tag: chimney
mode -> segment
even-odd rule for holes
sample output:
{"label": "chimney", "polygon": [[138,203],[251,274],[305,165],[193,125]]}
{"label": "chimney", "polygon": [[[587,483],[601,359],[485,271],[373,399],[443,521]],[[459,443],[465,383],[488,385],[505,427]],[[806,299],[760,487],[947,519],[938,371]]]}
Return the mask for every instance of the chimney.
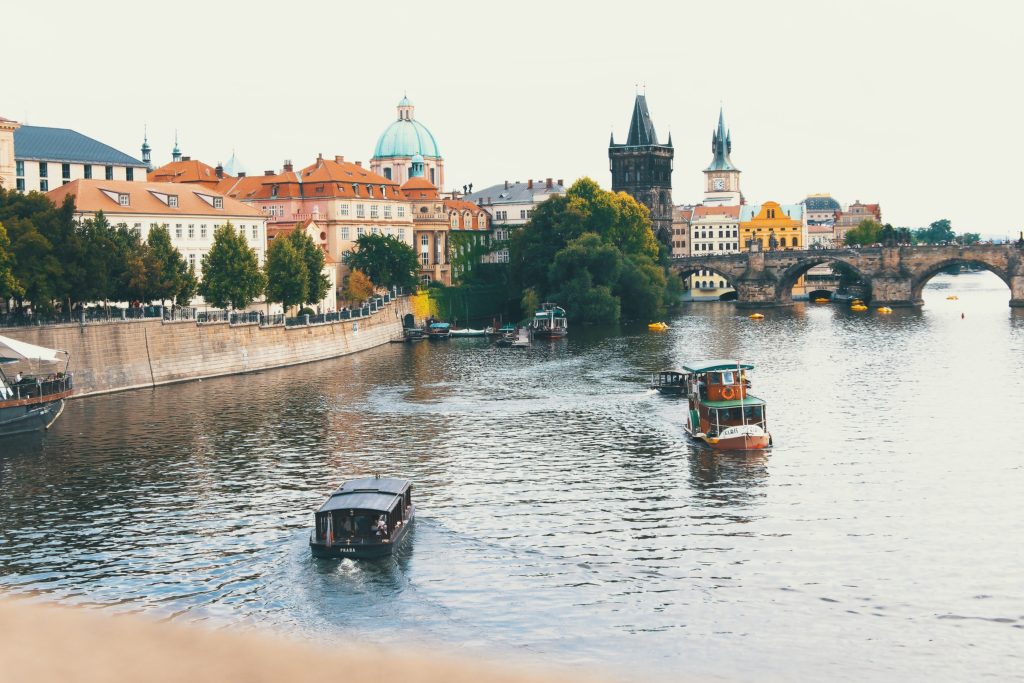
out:
{"label": "chimney", "polygon": [[553,184],[552,179],[550,177],[546,179],[546,188],[551,189]]}
{"label": "chimney", "polygon": [[284,162],[284,172],[292,172],[293,170],[293,165],[291,160],[287,158]]}
{"label": "chimney", "polygon": [[344,156],[342,155],[335,155],[334,160],[335,158],[335,162],[339,163],[343,163],[344,161]]}
{"label": "chimney", "polygon": [[318,158],[317,156],[318,161],[322,161],[323,159],[323,155],[322,153],[318,153]]}
{"label": "chimney", "polygon": [[237,175],[238,178],[242,178],[246,177],[246,172],[242,171],[243,172],[238,172]]}
{"label": "chimney", "polygon": [[360,161],[356,161],[354,162],[356,166],[361,168],[362,166],[362,162]]}
{"label": "chimney", "polygon": [[506,189],[506,191],[509,187],[509,181],[507,180],[505,180],[504,185],[504,189]]}
{"label": "chimney", "polygon": [[272,176],[276,175],[276,172],[272,170],[266,170],[265,172],[265,176]]}
{"label": "chimney", "polygon": [[191,160],[190,156],[183,156],[181,160],[185,162],[189,161]]}
{"label": "chimney", "polygon": [[533,188],[533,180],[531,179],[529,179],[527,183],[528,190]]}
{"label": "chimney", "polygon": [[218,179],[222,179],[224,176],[224,171],[223,167],[219,162],[218,164],[215,168],[215,172]]}
{"label": "chimney", "polygon": [[558,179],[557,184],[560,186],[564,186],[564,182],[563,179]]}

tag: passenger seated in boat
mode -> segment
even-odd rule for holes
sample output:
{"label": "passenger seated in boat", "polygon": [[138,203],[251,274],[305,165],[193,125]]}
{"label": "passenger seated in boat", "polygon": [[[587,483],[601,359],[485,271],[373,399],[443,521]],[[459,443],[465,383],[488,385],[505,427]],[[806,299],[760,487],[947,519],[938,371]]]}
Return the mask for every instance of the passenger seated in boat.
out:
{"label": "passenger seated in boat", "polygon": [[385,538],[387,535],[387,525],[384,514],[378,518],[376,525],[376,535],[381,538]]}

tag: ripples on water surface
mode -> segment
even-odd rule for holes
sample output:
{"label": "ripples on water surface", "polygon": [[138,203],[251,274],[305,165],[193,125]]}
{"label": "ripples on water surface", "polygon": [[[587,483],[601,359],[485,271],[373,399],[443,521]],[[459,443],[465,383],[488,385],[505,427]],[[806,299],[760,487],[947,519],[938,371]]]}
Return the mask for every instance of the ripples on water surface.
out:
{"label": "ripples on water surface", "polygon": [[[1006,310],[1006,287],[988,273],[934,279],[921,312],[853,314],[833,306],[800,305],[752,323],[726,303],[685,308],[667,333],[574,329],[570,339],[525,350],[493,349],[480,340],[384,347],[348,358],[288,369],[74,401],[47,436],[0,443],[0,590],[41,593],[60,601],[231,623],[270,625],[320,641],[357,639],[392,644],[437,642],[468,652],[510,653],[556,663],[672,678],[680,673],[740,679],[857,678],[967,679],[1021,675],[1024,634],[1021,410],[1024,406],[1024,316]],[[714,455],[686,441],[680,402],[646,391],[647,373],[705,357],[739,357],[756,363],[755,392],[767,399],[776,448],[766,455]],[[399,557],[376,563],[313,561],[306,544],[313,509],[344,478],[376,471],[415,479],[420,517]]]}

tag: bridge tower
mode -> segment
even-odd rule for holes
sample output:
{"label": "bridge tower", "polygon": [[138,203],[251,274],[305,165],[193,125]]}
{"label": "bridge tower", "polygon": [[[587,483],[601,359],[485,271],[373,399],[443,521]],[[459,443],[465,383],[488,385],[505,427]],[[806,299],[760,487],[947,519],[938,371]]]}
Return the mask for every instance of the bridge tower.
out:
{"label": "bridge tower", "polygon": [[626,144],[616,144],[612,133],[608,151],[612,176],[612,191],[625,191],[650,210],[653,230],[657,238],[667,245],[671,246],[672,220],[671,176],[673,168],[674,150],[670,134],[666,144],[660,144],[647,106],[645,95],[637,94]]}

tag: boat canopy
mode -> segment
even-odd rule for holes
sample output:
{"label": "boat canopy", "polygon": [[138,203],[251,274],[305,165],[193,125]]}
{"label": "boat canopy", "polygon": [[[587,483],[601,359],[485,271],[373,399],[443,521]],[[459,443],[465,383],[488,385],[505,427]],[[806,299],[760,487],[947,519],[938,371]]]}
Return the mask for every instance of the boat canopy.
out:
{"label": "boat canopy", "polygon": [[358,479],[350,480],[343,483],[335,492],[335,494],[345,492],[375,492],[399,494],[404,492],[411,484],[410,480],[400,478],[380,477],[365,477]]}
{"label": "boat canopy", "polygon": [[395,507],[404,497],[411,486],[411,481],[405,479],[391,478],[366,477],[344,482],[319,509],[318,513],[347,509],[356,509],[376,511],[386,513]]}
{"label": "boat canopy", "polygon": [[742,407],[747,407],[762,406],[766,405],[765,400],[749,395],[742,399],[734,399],[722,401],[702,401],[703,405],[715,409],[724,409]]}
{"label": "boat canopy", "polygon": [[52,362],[57,361],[57,354],[66,354],[66,352],[35,345],[3,336],[0,336],[0,363],[11,363],[28,360],[48,361]]}
{"label": "boat canopy", "polygon": [[697,373],[734,370],[738,367],[745,370],[752,370],[754,366],[748,363],[742,363],[738,361],[725,359],[715,359],[717,360],[699,361],[683,366],[686,371]]}
{"label": "boat canopy", "polygon": [[440,330],[445,329],[450,329],[450,323],[439,322],[437,323],[432,323],[430,326],[431,329],[436,329]]}

